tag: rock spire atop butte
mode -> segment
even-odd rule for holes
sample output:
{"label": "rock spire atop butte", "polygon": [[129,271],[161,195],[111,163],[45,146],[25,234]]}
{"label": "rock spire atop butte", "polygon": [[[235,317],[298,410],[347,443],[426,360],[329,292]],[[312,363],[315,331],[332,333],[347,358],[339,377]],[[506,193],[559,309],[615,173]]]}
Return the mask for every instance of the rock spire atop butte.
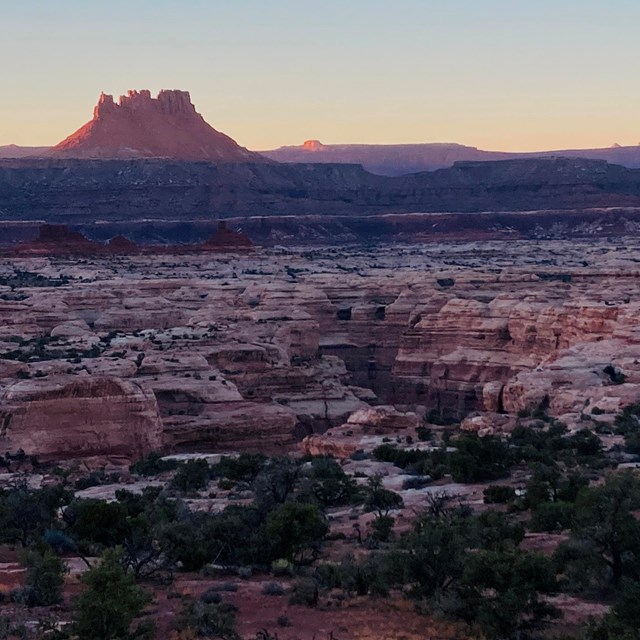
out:
{"label": "rock spire atop butte", "polygon": [[187,91],[173,90],[162,90],[155,99],[149,90],[130,90],[116,102],[111,95],[102,93],[94,110],[93,119],[50,150],[48,156],[91,159],[164,157],[185,160],[201,160],[230,162],[239,161],[265,161],[263,157],[240,146],[231,138],[210,126],[196,110]]}

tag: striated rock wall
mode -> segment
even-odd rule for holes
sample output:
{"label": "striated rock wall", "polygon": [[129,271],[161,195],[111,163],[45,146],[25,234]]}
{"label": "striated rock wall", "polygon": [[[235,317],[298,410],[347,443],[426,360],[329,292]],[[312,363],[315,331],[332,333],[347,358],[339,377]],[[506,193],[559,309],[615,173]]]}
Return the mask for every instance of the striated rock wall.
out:
{"label": "striated rock wall", "polygon": [[132,381],[100,376],[85,378],[59,376],[40,380],[26,380],[7,385],[0,393],[0,450],[14,452],[21,450],[44,461],[52,461],[79,458],[105,457],[123,460],[136,460],[151,451],[161,450],[163,446],[162,423],[154,394]]}
{"label": "striated rock wall", "polygon": [[[70,224],[120,223],[113,234],[125,233],[126,225],[154,220],[161,226],[177,222],[196,224],[216,218],[238,216],[265,216],[247,223],[253,228],[248,234],[261,242],[265,236],[278,243],[290,237],[307,242],[350,233],[352,238],[403,236],[410,238],[417,232],[428,238],[434,231],[446,239],[446,231],[460,233],[461,228],[472,238],[495,237],[499,231],[532,236],[541,220],[546,230],[565,221],[564,209],[640,207],[640,171],[600,162],[572,159],[521,160],[483,163],[462,163],[448,169],[393,178],[369,174],[360,165],[304,164],[278,164],[266,162],[196,162],[156,159],[51,159],[0,160],[0,221],[40,220]],[[410,220],[382,219],[373,224],[357,217],[379,214],[405,214],[411,212],[486,212],[507,212],[503,215],[445,216],[435,226]],[[552,217],[538,213],[514,219],[508,212],[552,210]],[[327,216],[345,215],[344,221],[326,221]],[[271,216],[296,216],[270,223]],[[323,216],[320,220],[306,221],[308,215]],[[332,230],[323,229],[323,224],[331,224]]]}

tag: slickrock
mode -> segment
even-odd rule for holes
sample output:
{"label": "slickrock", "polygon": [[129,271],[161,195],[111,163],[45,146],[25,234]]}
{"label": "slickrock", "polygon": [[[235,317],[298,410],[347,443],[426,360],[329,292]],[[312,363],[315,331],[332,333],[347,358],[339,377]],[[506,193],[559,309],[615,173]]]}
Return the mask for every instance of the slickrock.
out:
{"label": "slickrock", "polygon": [[400,412],[392,406],[384,405],[379,406],[363,408],[350,415],[347,421],[347,425],[357,426],[365,431],[369,430],[374,431],[387,431],[393,433],[400,432],[417,428],[419,424],[418,416],[414,413]]}

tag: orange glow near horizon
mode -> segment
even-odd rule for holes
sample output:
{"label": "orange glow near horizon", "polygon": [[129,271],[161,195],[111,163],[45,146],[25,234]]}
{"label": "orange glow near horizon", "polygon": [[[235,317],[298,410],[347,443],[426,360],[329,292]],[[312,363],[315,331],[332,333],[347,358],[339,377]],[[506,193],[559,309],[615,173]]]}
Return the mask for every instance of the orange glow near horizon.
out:
{"label": "orange glow near horizon", "polygon": [[510,0],[395,0],[367,0],[311,2],[296,0],[244,0],[240,3],[204,2],[200,0],[111,0],[108,5],[69,0],[43,4],[40,0],[25,0],[3,7],[0,50],[5,60],[20,60],[4,68],[0,106],[0,144],[54,145],[88,121],[101,90],[117,96],[131,89],[188,89],[198,110],[210,124],[250,149],[264,150],[316,139],[324,143],[399,144],[449,141],[488,150],[527,151],[636,145],[640,140],[640,86],[633,61],[640,55],[636,26],[640,21],[640,4],[635,0],[617,0],[615,9],[597,0],[540,0],[518,4]]}

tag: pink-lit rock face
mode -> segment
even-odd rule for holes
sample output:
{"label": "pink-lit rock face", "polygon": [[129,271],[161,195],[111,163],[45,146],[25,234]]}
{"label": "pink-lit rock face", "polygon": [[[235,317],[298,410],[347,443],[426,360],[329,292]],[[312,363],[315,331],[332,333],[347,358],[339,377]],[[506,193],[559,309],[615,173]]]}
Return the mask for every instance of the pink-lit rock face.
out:
{"label": "pink-lit rock face", "polygon": [[6,386],[0,394],[0,448],[7,451],[22,451],[46,461],[99,457],[133,461],[149,452],[163,449],[162,424],[155,395],[134,382],[110,377],[52,377],[43,379],[23,380]]}
{"label": "pink-lit rock face", "polygon": [[50,150],[47,155],[51,157],[97,159],[161,157],[185,160],[202,160],[222,162],[237,161],[263,161],[262,157],[239,146],[234,140],[210,126],[196,110],[187,91],[162,90],[155,99],[148,90],[130,91],[116,102],[111,95],[102,93],[94,109],[92,120]]}
{"label": "pink-lit rock face", "polygon": [[320,151],[325,149],[325,145],[324,145],[318,140],[308,140],[304,142],[303,147],[305,150],[316,151]]}

